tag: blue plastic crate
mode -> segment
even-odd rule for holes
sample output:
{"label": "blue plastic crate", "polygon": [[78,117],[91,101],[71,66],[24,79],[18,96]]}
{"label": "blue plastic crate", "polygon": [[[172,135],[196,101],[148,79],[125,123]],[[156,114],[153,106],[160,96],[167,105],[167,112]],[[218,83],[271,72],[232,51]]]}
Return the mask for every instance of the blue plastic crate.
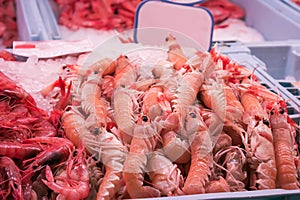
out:
{"label": "blue plastic crate", "polygon": [[49,3],[48,0],[16,0],[17,20],[18,27],[19,31],[19,39],[25,41],[51,40],[59,39],[61,38],[56,19]]}

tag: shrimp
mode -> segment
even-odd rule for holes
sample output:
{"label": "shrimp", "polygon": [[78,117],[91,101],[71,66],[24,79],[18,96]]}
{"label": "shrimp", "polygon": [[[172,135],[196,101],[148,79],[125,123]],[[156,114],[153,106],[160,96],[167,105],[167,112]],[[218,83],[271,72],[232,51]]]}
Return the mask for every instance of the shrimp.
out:
{"label": "shrimp", "polygon": [[143,183],[144,178],[143,175],[146,169],[147,161],[147,154],[152,153],[152,152],[156,146],[158,140],[159,132],[158,128],[158,124],[154,122],[149,122],[147,118],[143,118],[144,122],[141,124],[137,124],[134,129],[134,133],[130,147],[130,152],[124,163],[123,172],[123,177],[126,184],[126,188],[131,198],[159,197],[162,193],[160,191],[150,186],[144,186]]}
{"label": "shrimp", "polygon": [[101,160],[104,166],[106,171],[101,183],[98,188],[97,199],[101,199],[114,198],[115,195],[120,188],[121,183],[120,182],[122,174],[123,163],[127,154],[127,150],[123,144],[118,140],[116,136],[102,128],[95,127],[92,133],[85,125],[85,121],[82,115],[81,115],[75,110],[67,110],[62,117],[67,137],[69,137],[72,141],[76,141],[78,144],[82,143],[88,152],[92,155]]}
{"label": "shrimp", "polygon": [[46,185],[55,192],[60,194],[57,198],[74,199],[78,200],[86,198],[88,195],[90,190],[89,181],[89,175],[88,170],[85,159],[85,154],[81,147],[77,152],[75,158],[70,159],[66,169],[66,174],[64,170],[58,177],[57,175],[54,179],[51,169],[48,164],[46,167],[46,180],[42,180],[45,185]]}
{"label": "shrimp", "polygon": [[20,171],[19,169],[11,158],[4,156],[0,158],[0,171],[1,169],[0,184],[1,188],[0,193],[0,198],[3,199],[11,199],[11,198],[15,199],[24,200],[24,195],[22,187],[21,176]]}
{"label": "shrimp", "polygon": [[165,133],[161,133],[163,142],[163,150],[167,158],[168,157],[172,162],[181,163],[186,163],[190,161],[191,155],[189,148],[189,144],[187,140],[182,139],[173,131],[168,131]]}
{"label": "shrimp", "polygon": [[275,159],[275,155],[273,143],[273,138],[271,129],[267,125],[262,122],[264,121],[259,121],[257,126],[253,130],[251,133],[250,140],[251,153],[252,155],[250,159],[252,163],[250,167],[254,168],[256,172],[252,180],[253,187],[257,187],[259,189],[274,189],[276,186],[276,178],[277,172]]}
{"label": "shrimp", "polygon": [[99,79],[97,78],[86,81],[81,90],[81,100],[82,98],[81,105],[82,109],[89,115],[87,119],[88,122],[93,124],[93,123],[97,125],[99,127],[106,127],[107,123],[107,111],[106,104],[104,100],[100,98],[101,94],[101,89],[99,85]]}
{"label": "shrimp", "polygon": [[263,108],[257,97],[253,94],[249,92],[245,91],[241,91],[241,102],[245,110],[243,118],[243,122],[247,124],[251,127],[253,128],[258,120],[268,120],[268,115],[266,111]]}
{"label": "shrimp", "polygon": [[27,159],[28,158],[33,157],[42,151],[41,147],[39,145],[33,144],[26,144],[14,142],[11,142],[1,141],[0,146],[0,155],[3,156],[7,156],[11,158],[23,159]]}
{"label": "shrimp", "polygon": [[238,191],[243,190],[245,189],[245,185],[243,181],[246,179],[247,175],[246,176],[246,171],[244,171],[244,167],[246,160],[244,155],[242,151],[238,147],[236,148],[231,149],[231,151],[226,154],[225,162],[226,164],[226,168],[228,171],[228,173],[226,175],[226,180],[230,186],[230,190],[233,191]]}
{"label": "shrimp", "polygon": [[[65,132],[66,137],[77,147],[82,143],[84,143],[84,139],[87,139],[93,135],[91,133],[86,126],[85,120],[83,115],[73,106],[68,106],[65,111],[62,115],[61,119],[62,123],[62,126]],[[86,146],[87,151],[90,153],[92,152]]]}
{"label": "shrimp", "polygon": [[107,75],[103,77],[102,86],[101,84],[102,93],[102,97],[106,98],[107,100],[111,100],[112,94],[113,96],[114,88],[114,77]]}
{"label": "shrimp", "polygon": [[156,117],[160,117],[162,115],[166,115],[170,113],[171,113],[171,107],[170,103],[167,99],[164,93],[163,87],[161,86],[157,86],[153,85],[148,91],[147,90],[143,99],[142,113],[145,115],[150,116],[148,117],[152,120],[155,120]]}
{"label": "shrimp", "polygon": [[89,69],[95,73],[99,74],[99,76],[103,77],[107,75],[110,75],[114,73],[116,68],[116,62],[109,58],[103,58],[90,66]]}
{"label": "shrimp", "polygon": [[167,158],[163,155],[163,152],[159,151],[155,151],[150,157],[147,164],[148,172],[151,182],[155,188],[159,189],[161,191],[162,195],[165,195],[170,196],[183,194],[183,193],[180,188],[183,182],[183,178],[179,169],[176,164],[174,164]]}
{"label": "shrimp", "polygon": [[128,88],[136,82],[138,73],[137,72],[137,67],[132,65],[129,61],[128,57],[123,55],[120,55],[117,59],[117,61],[114,79],[114,88],[117,88],[121,86]]}
{"label": "shrimp", "polygon": [[173,67],[177,70],[183,69],[182,68],[186,63],[188,59],[184,54],[180,46],[177,42],[175,38],[172,34],[169,34],[169,35],[166,39],[167,44],[169,48],[168,53],[168,61],[172,62],[173,63]]}
{"label": "shrimp", "polygon": [[209,135],[208,129],[203,121],[202,117],[197,113],[199,112],[191,111],[186,115],[186,122],[185,126],[190,145],[191,151],[191,164],[189,172],[186,180],[184,184],[183,190],[185,194],[200,194],[205,193],[205,187],[207,183],[208,185],[209,179],[210,174],[211,176],[212,158],[212,142]]}
{"label": "shrimp", "polygon": [[243,144],[240,135],[242,134],[243,130],[241,126],[242,118],[244,112],[244,108],[230,87],[222,84],[212,80],[209,82],[207,81],[208,84],[203,84],[201,91],[201,99],[207,107],[213,109],[215,113],[218,117],[224,124],[223,129],[232,139],[233,145]]}
{"label": "shrimp", "polygon": [[174,70],[172,67],[173,64],[171,62],[163,60],[163,61],[158,62],[152,69],[152,73],[154,77],[154,78],[162,80],[167,80],[171,77],[173,76]]}
{"label": "shrimp", "polygon": [[247,125],[247,132],[250,148],[248,148],[248,144],[246,144],[245,148],[249,157],[248,162],[250,162],[250,168],[256,172],[251,172],[250,184],[250,188],[256,189],[274,189],[276,186],[276,175],[277,171],[275,161],[275,156],[273,142],[273,138],[271,128],[269,128],[269,120],[267,112],[263,108],[256,96],[246,91],[241,91],[241,100],[242,104],[245,109],[243,120]]}
{"label": "shrimp", "polygon": [[230,146],[217,152],[215,156],[214,157],[217,162],[218,162],[223,155],[226,155],[222,165],[223,167],[225,164],[226,175],[225,179],[229,185],[230,187],[230,191],[238,191],[245,190],[245,184],[244,182],[247,177],[247,174],[244,168],[246,162],[246,158],[241,148],[236,146]]}
{"label": "shrimp", "polygon": [[[27,174],[29,171],[29,175],[36,167],[44,166],[48,164],[57,164],[61,162],[66,161],[69,157],[74,148],[74,146],[72,142],[64,138],[52,137],[34,137],[36,138],[31,138],[24,141],[24,143],[39,143],[46,146],[47,148],[36,156],[36,157],[29,159],[25,160],[23,163]],[[27,163],[31,163],[27,165]]]}
{"label": "shrimp", "polygon": [[127,149],[116,137],[116,136],[109,132],[104,129],[100,130],[99,134],[94,135],[94,139],[85,140],[85,145],[91,150],[93,155],[100,160],[105,167],[105,174],[100,185],[98,189],[97,199],[111,199],[115,197],[116,193],[120,190],[122,185],[121,183],[123,164],[127,155]]}
{"label": "shrimp", "polygon": [[299,189],[299,183],[297,179],[298,176],[293,156],[293,151],[294,139],[291,133],[290,125],[287,121],[287,113],[284,107],[275,103],[274,103],[270,111],[270,120],[273,137],[274,142],[275,156],[277,171],[277,176],[279,183],[280,187],[284,189]]}
{"label": "shrimp", "polygon": [[180,125],[184,124],[183,123],[183,118],[186,114],[185,112],[187,107],[192,106],[192,105],[195,101],[199,90],[203,82],[203,76],[200,72],[192,71],[193,72],[188,72],[183,75],[179,80],[175,93],[175,97],[171,102],[173,110],[173,112],[177,113],[179,120]]}
{"label": "shrimp", "polygon": [[121,87],[116,89],[115,89],[113,97],[114,118],[122,137],[123,142],[129,144],[130,144],[131,138],[133,134],[133,130],[135,125],[136,120],[134,115],[134,111],[137,110],[138,104],[135,98],[133,92],[135,91],[126,89],[126,88]]}

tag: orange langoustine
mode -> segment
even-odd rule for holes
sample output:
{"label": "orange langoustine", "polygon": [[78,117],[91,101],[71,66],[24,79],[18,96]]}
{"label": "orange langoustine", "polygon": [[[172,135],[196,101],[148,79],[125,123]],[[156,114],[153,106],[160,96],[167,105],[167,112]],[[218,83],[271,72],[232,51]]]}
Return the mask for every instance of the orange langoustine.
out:
{"label": "orange langoustine", "polygon": [[[19,195],[21,199],[58,197],[82,199],[86,198],[99,199],[113,199],[168,196],[280,188],[287,189],[299,189],[297,160],[299,155],[295,148],[297,145],[295,139],[298,126],[288,118],[284,101],[277,95],[267,90],[249,70],[217,52],[215,47],[208,53],[195,52],[196,60],[191,61],[181,52],[188,60],[177,65],[182,68],[176,70],[171,60],[166,61],[173,47],[153,66],[149,66],[150,75],[144,76],[143,66],[135,63],[131,56],[120,55],[115,60],[107,59],[85,69],[80,66],[68,66],[71,70],[67,76],[60,78],[42,91],[48,96],[55,87],[59,87],[60,91],[58,95],[61,99],[55,107],[51,116],[37,107],[32,97],[21,88],[1,74],[0,89],[0,113],[10,119],[0,121],[0,135],[2,142],[0,146],[0,162],[12,162],[4,157],[9,157],[15,165],[10,170],[14,171],[15,182],[6,183],[0,176],[1,187],[5,188],[0,195],[10,198]],[[22,189],[12,187],[19,184],[20,173]],[[181,48],[173,36],[177,50]],[[4,169],[1,164],[0,169],[5,178]]]}

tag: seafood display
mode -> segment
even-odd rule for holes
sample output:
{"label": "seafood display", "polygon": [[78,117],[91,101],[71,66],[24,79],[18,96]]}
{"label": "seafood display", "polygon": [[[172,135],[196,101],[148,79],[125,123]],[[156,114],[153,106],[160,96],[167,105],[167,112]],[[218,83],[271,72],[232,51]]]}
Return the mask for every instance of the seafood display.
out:
{"label": "seafood display", "polygon": [[2,45],[5,47],[10,47],[12,46],[12,42],[18,39],[18,29],[16,19],[16,14],[15,1],[13,0],[1,0],[0,3],[0,39],[2,39]]}
{"label": "seafood display", "polygon": [[63,72],[39,91],[44,98],[57,98],[49,112],[38,107],[34,97],[1,72],[0,91],[1,106],[0,149],[0,199],[107,199],[144,198],[238,191],[276,189],[299,189],[298,142],[299,126],[287,115],[287,103],[281,96],[268,90],[250,70],[218,52],[215,46],[208,52],[201,52],[195,49],[188,52],[177,42],[175,37],[171,34],[166,37],[165,48],[139,46],[116,57],[104,57],[89,65],[76,63],[59,65]]}
{"label": "seafood display", "polygon": [[196,5],[201,6],[208,8],[211,12],[214,18],[214,22],[217,24],[219,24],[227,19],[231,18],[232,19],[243,19],[245,16],[245,10],[240,7],[232,2],[228,0],[208,0],[204,2]]}
{"label": "seafood display", "polygon": [[58,4],[60,14],[59,23],[73,30],[77,30],[82,27],[107,30],[114,29],[121,31],[125,29],[132,28],[134,19],[135,11],[136,7],[141,0],[94,0],[88,1],[80,0],[82,1],[64,0],[58,0],[54,1]]}

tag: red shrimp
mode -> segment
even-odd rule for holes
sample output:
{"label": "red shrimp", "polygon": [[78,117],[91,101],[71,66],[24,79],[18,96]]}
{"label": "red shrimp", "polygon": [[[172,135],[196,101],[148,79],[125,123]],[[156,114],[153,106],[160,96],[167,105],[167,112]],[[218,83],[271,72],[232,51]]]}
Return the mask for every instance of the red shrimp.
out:
{"label": "red shrimp", "polygon": [[[16,61],[15,57],[13,57],[13,55],[9,52],[5,50],[0,50],[0,58],[2,58],[7,61]],[[1,21],[0,23],[1,25]],[[0,34],[1,36],[1,32]]]}
{"label": "red shrimp", "polygon": [[24,160],[23,165],[26,170],[25,172],[30,174],[36,167],[39,167],[44,166],[48,164],[58,164],[62,162],[67,160],[69,157],[74,148],[74,146],[72,142],[68,140],[63,138],[53,137],[34,137],[36,138],[32,138],[22,141],[26,144],[32,144],[36,143],[41,145],[44,146],[45,150],[40,153],[35,157],[30,159]]}
{"label": "red shrimp", "polygon": [[81,146],[76,153],[75,157],[69,160],[66,170],[65,174],[62,173],[54,178],[51,169],[48,164],[46,167],[46,180],[42,180],[45,185],[46,185],[55,192],[60,194],[57,198],[74,199],[78,200],[86,198],[88,195],[90,190],[89,181],[89,174],[85,159],[85,154]]}
{"label": "red shrimp", "polygon": [[24,198],[24,194],[22,188],[22,184],[21,180],[22,178],[19,169],[11,158],[4,156],[0,158],[0,184],[1,188],[0,193],[0,198],[3,199],[14,199],[23,200]]}
{"label": "red shrimp", "polygon": [[42,151],[42,148],[37,144],[25,144],[14,142],[10,142],[2,141],[0,144],[0,155],[2,156],[6,156],[11,158],[15,158],[24,160],[35,156]]}
{"label": "red shrimp", "polygon": [[13,80],[10,79],[5,75],[1,72],[0,73],[0,93],[4,95],[7,95],[11,97],[15,97],[29,109],[31,114],[36,115],[40,115],[45,116],[47,115],[45,111],[37,107],[37,105],[33,97],[22,88],[16,84]]}

